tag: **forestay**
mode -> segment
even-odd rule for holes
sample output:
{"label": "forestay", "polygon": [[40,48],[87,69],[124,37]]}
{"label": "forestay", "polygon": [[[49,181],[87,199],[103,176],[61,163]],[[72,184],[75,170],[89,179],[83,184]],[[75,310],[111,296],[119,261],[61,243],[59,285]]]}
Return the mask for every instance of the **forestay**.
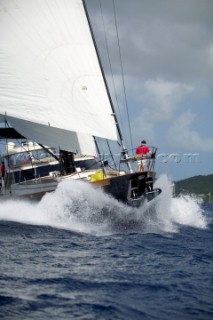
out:
{"label": "forestay", "polygon": [[[0,0],[0,109],[1,119],[14,120],[10,123],[23,135],[44,144],[48,141],[48,145],[58,144],[65,139],[69,131],[87,135],[101,137],[117,141],[116,127],[111,107],[100,68],[83,5],[82,0],[36,0]],[[43,136],[44,141],[40,141]]]}

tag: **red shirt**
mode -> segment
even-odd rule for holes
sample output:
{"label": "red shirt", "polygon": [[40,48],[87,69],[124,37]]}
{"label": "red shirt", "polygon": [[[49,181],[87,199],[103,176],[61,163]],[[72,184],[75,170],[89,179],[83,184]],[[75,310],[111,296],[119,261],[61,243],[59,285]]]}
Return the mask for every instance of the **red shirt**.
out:
{"label": "red shirt", "polygon": [[2,172],[3,177],[5,173],[5,169],[4,165],[0,165],[0,172]]}
{"label": "red shirt", "polygon": [[136,150],[136,154],[141,155],[145,154],[143,155],[145,155],[150,152],[150,149],[145,145],[143,146],[139,146]]}

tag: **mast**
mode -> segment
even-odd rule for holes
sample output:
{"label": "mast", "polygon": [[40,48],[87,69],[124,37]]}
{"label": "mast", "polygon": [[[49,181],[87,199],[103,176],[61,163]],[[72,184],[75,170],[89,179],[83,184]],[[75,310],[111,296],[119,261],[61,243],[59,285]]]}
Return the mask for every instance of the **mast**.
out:
{"label": "mast", "polygon": [[[112,110],[112,116],[114,117],[117,130],[121,144],[122,148],[122,154],[125,159],[129,158],[128,157],[128,152],[125,146],[121,130],[118,122],[117,117],[111,96],[109,90],[108,85],[106,79],[101,61],[98,50],[97,45],[92,28],[91,23],[89,16],[88,11],[86,7],[85,0],[82,0],[83,5],[87,19],[89,27],[93,42],[95,50],[97,55],[98,61],[102,75],[107,93]],[[128,166],[130,171],[132,172],[131,166],[130,165],[128,161]]]}

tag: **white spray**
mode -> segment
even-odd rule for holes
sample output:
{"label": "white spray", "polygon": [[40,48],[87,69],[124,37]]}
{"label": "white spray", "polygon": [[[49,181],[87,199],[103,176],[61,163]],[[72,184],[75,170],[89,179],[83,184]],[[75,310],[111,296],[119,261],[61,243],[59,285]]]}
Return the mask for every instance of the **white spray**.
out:
{"label": "white spray", "polygon": [[207,223],[199,199],[188,196],[184,196],[177,198],[173,197],[173,187],[171,182],[165,175],[160,177],[155,186],[162,188],[162,194],[149,203],[147,203],[141,208],[135,209],[120,203],[111,197],[107,195],[100,189],[95,189],[90,185],[84,182],[76,181],[65,181],[59,184],[56,191],[45,195],[39,203],[35,203],[24,201],[5,201],[0,203],[0,220],[14,221],[27,224],[44,225],[71,230],[78,232],[92,233],[97,235],[108,234],[115,232],[150,232],[154,233],[171,232],[177,232],[180,225],[186,225],[198,228],[207,228]]}

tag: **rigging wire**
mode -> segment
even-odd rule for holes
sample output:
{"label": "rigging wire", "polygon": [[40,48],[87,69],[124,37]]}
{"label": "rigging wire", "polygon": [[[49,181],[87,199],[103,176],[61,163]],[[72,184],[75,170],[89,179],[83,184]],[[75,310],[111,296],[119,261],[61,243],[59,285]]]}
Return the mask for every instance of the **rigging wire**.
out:
{"label": "rigging wire", "polygon": [[[109,46],[107,36],[106,30],[106,26],[104,20],[102,6],[101,0],[99,0],[100,9],[101,15],[104,31],[104,35],[106,47],[107,55],[110,69],[112,80],[114,92],[115,97],[118,110],[120,119],[121,120],[121,124],[124,128],[120,107],[118,100],[116,89],[114,76],[112,68],[112,65],[109,52]],[[126,140],[124,132],[123,134],[125,143],[126,145]]]}
{"label": "rigging wire", "polygon": [[111,158],[113,162],[115,168],[117,171],[117,167],[113,154],[112,153],[108,139],[106,140],[107,142],[108,147],[111,157]]}
{"label": "rigging wire", "polygon": [[125,99],[125,103],[127,114],[129,130],[130,136],[131,147],[133,150],[132,134],[130,122],[129,110],[128,109],[127,98],[125,85],[124,78],[124,73],[122,59],[120,44],[119,39],[118,29],[117,20],[115,4],[115,1],[113,0],[113,7],[115,23],[117,39],[119,51],[120,62],[121,64],[122,80],[124,93]]}

